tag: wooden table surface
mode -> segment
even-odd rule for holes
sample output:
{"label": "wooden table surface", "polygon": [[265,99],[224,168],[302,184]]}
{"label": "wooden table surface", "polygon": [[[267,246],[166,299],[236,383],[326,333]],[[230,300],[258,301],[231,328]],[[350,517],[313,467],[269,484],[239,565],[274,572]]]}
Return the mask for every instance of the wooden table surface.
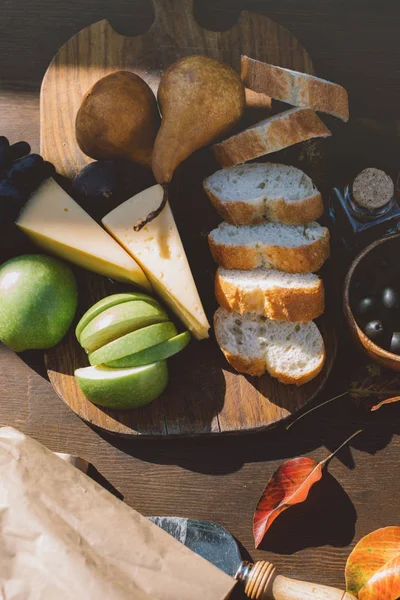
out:
{"label": "wooden table surface", "polygon": [[[65,451],[82,456],[97,466],[97,478],[144,515],[177,515],[216,521],[231,531],[254,559],[270,558],[285,575],[343,587],[345,562],[352,546],[364,535],[380,526],[399,525],[399,500],[400,406],[382,408],[371,420],[364,417],[346,397],[318,411],[287,432],[280,428],[255,435],[159,441],[137,439],[130,442],[100,434],[81,422],[58,398],[44,376],[41,354],[32,352],[20,358],[2,346],[0,350],[0,424],[14,426],[56,451]],[[195,2],[195,14],[203,27],[225,29],[234,23],[241,9],[251,9],[265,14],[291,29],[311,54],[318,74],[348,87],[352,120],[330,143],[330,184],[341,184],[362,166],[381,166],[394,176],[400,169],[399,117],[400,97],[400,45],[397,38],[400,27],[400,5],[394,1],[322,0],[206,0]],[[42,76],[57,48],[79,29],[104,17],[122,34],[135,34],[149,27],[153,16],[148,0],[112,0],[55,2],[50,0],[3,0],[0,23],[0,133],[15,141],[26,138],[37,151],[39,142],[39,89]],[[332,462],[322,482],[314,487],[306,504],[287,511],[273,525],[261,551],[254,551],[252,537],[252,512],[263,487],[283,459],[304,454],[319,460],[361,425],[369,428]],[[346,376],[355,368],[358,358],[345,334],[343,324],[340,357],[325,397],[344,389]]]}

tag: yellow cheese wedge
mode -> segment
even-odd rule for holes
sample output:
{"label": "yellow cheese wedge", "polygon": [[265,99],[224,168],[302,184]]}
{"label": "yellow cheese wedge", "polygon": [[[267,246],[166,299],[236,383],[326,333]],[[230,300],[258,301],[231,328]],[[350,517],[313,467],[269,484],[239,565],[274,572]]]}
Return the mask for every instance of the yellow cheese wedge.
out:
{"label": "yellow cheese wedge", "polygon": [[79,266],[116,280],[135,284],[151,291],[151,286],[142,269],[127,252],[58,185],[55,180],[50,178],[44,182],[30,198],[16,223],[37,245],[54,254]]}
{"label": "yellow cheese wedge", "polygon": [[197,339],[208,338],[209,324],[202,305],[173,215],[168,203],[159,216],[138,232],[134,231],[133,226],[138,220],[157,208],[162,200],[163,190],[161,186],[156,185],[136,195],[119,206],[102,219],[104,226],[141,266],[156,291],[177,315]]}

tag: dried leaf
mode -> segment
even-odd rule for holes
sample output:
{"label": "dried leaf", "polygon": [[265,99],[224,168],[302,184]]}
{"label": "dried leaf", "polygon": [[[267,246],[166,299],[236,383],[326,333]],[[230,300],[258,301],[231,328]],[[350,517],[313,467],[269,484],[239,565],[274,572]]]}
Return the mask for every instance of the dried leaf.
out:
{"label": "dried leaf", "polygon": [[268,483],[258,503],[254,514],[253,523],[253,531],[255,542],[255,547],[258,548],[265,534],[275,519],[285,510],[294,505],[302,502],[307,498],[309,491],[314,484],[322,478],[322,465],[311,458],[303,457],[298,457],[284,462],[274,474]]}
{"label": "dried leaf", "polygon": [[253,532],[256,549],[259,546],[264,536],[276,518],[284,511],[292,506],[305,501],[312,486],[321,479],[324,466],[336,453],[354,437],[359,434],[361,430],[353,434],[332,453],[319,463],[309,457],[299,457],[285,461],[280,466],[268,482],[258,503],[253,518]]}
{"label": "dried leaf", "polygon": [[371,533],[360,540],[351,553],[347,561],[345,573],[347,591],[355,595],[361,600],[397,600],[400,596],[400,527],[384,527]]}
{"label": "dried leaf", "polygon": [[397,397],[394,397],[383,400],[377,404],[373,405],[370,410],[373,411],[379,410],[378,409],[382,406],[388,404],[395,403],[400,401],[400,396],[395,396]]}
{"label": "dried leaf", "polygon": [[354,398],[366,400],[368,407],[371,411],[378,410],[382,405],[396,402],[400,400],[400,375],[373,363],[359,369],[355,374],[352,379],[349,386],[348,393]]}

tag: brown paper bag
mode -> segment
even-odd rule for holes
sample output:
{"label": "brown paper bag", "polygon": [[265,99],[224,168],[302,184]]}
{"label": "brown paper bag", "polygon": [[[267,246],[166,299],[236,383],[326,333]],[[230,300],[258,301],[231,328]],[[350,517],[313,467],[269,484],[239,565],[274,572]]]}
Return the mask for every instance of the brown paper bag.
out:
{"label": "brown paper bag", "polygon": [[69,464],[35,441],[12,428],[0,428],[0,599],[5,600],[190,600],[221,600],[227,598],[235,583],[233,579],[197,555],[115,497],[73,466]]}

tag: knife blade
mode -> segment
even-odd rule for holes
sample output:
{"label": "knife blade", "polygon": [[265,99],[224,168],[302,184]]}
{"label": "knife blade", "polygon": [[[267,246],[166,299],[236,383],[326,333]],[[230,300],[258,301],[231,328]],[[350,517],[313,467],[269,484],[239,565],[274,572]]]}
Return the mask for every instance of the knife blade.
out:
{"label": "knife blade", "polygon": [[153,516],[148,518],[176,539],[226,573],[242,583],[247,597],[253,600],[356,600],[351,594],[332,587],[295,580],[277,574],[274,566],[266,561],[259,561],[254,564],[242,560],[238,544],[232,535],[224,528],[216,523],[178,517]]}

